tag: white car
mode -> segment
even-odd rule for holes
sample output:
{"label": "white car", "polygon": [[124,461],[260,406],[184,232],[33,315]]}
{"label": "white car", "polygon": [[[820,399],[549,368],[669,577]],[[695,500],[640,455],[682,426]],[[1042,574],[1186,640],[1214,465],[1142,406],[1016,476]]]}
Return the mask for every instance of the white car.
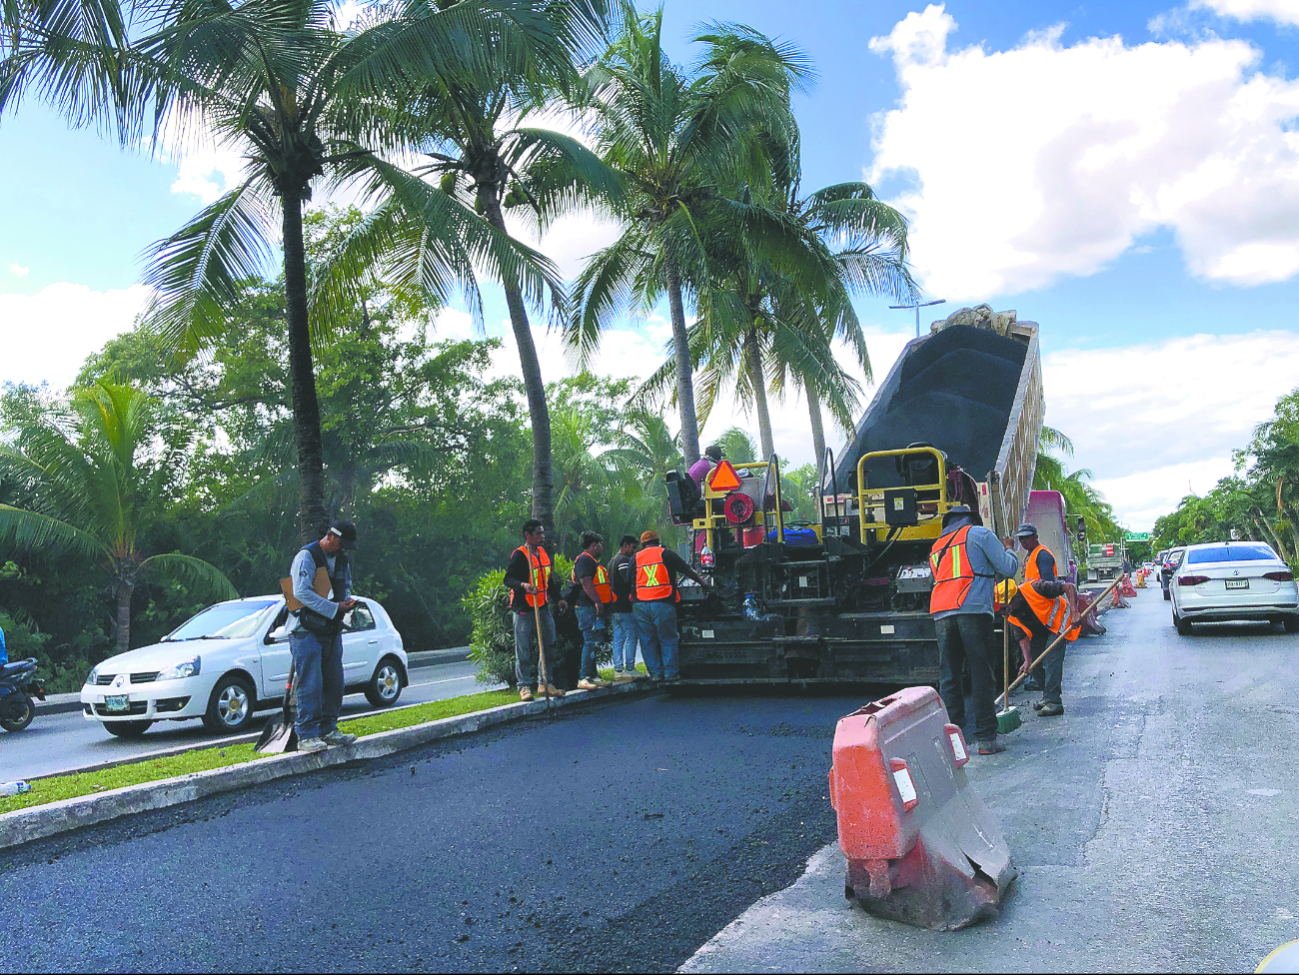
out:
{"label": "white car", "polygon": [[[106,730],[119,737],[141,736],[155,721],[201,718],[209,730],[234,735],[246,729],[255,711],[281,706],[290,676],[291,662],[285,601],[280,594],[226,601],[206,608],[153,645],[122,653],[100,663],[90,672],[80,696],[85,719],[102,722]],[[358,597],[358,604],[345,616],[342,637],[345,692],[363,691],[372,705],[379,707],[394,705],[407,683],[407,657],[401,638],[384,609],[375,601]]]}
{"label": "white car", "polygon": [[1190,545],[1186,547],[1170,581],[1173,623],[1180,635],[1190,635],[1192,622],[1204,621],[1255,620],[1284,624],[1285,632],[1299,632],[1299,591],[1291,571],[1270,546],[1261,542],[1225,542]]}

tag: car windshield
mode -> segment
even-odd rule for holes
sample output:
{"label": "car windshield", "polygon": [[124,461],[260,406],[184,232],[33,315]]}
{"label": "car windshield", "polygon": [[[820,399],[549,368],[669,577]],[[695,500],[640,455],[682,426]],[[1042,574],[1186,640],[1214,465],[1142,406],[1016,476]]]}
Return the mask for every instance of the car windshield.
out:
{"label": "car windshield", "polygon": [[164,638],[164,642],[204,639],[240,638],[254,635],[259,616],[275,604],[275,600],[243,601],[216,605],[202,611]]}
{"label": "car windshield", "polygon": [[1269,546],[1259,543],[1213,546],[1189,551],[1187,555],[1187,564],[1196,564],[1241,561],[1278,560],[1277,556]]}

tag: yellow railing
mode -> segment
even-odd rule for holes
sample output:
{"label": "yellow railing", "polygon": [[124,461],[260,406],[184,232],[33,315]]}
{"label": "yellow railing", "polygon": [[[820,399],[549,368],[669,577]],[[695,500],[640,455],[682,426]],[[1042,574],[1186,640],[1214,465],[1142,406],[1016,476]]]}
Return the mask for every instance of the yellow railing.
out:
{"label": "yellow railing", "polygon": [[[940,534],[942,518],[950,507],[947,497],[947,476],[945,458],[940,450],[926,446],[866,453],[858,460],[857,473],[860,536],[862,544],[883,541],[880,534],[902,540],[937,538]],[[867,460],[915,455],[931,454],[937,462],[938,483],[922,485],[907,485],[916,493],[918,524],[911,526],[891,526],[886,522],[885,505],[885,491],[897,488],[871,488],[866,484],[865,467]],[[875,539],[869,539],[866,532],[875,532]],[[922,497],[927,493],[935,496]],[[880,517],[874,517],[877,510]]]}
{"label": "yellow railing", "polygon": [[[785,539],[783,516],[781,508],[781,491],[778,459],[774,455],[768,462],[732,463],[732,467],[737,471],[766,469],[766,477],[760,485],[758,497],[754,498],[755,509],[754,524],[762,527],[764,540],[769,527],[768,519],[773,517],[777,540],[783,543]],[[705,517],[693,521],[693,529],[707,531],[706,544],[716,552],[717,547],[715,533],[720,530],[732,530],[737,527],[730,524],[721,508],[731,491],[714,491],[709,484],[712,474],[711,470],[704,480],[702,494],[706,508]],[[774,495],[775,512],[765,510],[765,501],[768,494]],[[766,489],[774,484],[772,491]]]}

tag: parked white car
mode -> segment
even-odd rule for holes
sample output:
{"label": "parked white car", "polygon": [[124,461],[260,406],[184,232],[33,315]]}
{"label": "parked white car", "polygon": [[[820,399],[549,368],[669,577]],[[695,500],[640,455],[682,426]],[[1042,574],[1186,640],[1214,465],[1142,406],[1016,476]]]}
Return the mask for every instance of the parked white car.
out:
{"label": "parked white car", "polygon": [[1186,547],[1170,581],[1173,623],[1180,635],[1190,635],[1192,622],[1205,621],[1256,620],[1283,624],[1287,633],[1299,632],[1299,589],[1289,568],[1268,544],[1260,542],[1226,542],[1190,545]]}
{"label": "parked white car", "polygon": [[[80,695],[85,719],[102,723],[107,731],[122,738],[142,735],[155,721],[201,718],[209,730],[233,735],[246,729],[255,711],[281,706],[290,674],[291,662],[285,602],[280,594],[228,601],[208,607],[154,644],[111,657],[97,665],[90,673]],[[345,616],[342,637],[346,693],[363,691],[375,707],[394,705],[407,683],[407,657],[401,638],[379,602],[359,596],[357,605]]]}

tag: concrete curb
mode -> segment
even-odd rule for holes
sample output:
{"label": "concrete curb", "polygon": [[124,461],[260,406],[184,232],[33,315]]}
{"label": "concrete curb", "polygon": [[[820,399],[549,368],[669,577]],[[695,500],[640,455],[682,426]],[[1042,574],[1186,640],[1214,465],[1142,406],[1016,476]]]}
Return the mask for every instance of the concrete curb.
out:
{"label": "concrete curb", "polygon": [[543,714],[551,710],[583,705],[613,698],[628,698],[658,691],[652,686],[638,682],[618,685],[594,691],[575,691],[560,699],[513,704],[367,736],[352,744],[310,754],[294,753],[257,760],[240,765],[205,771],[14,811],[0,815],[0,850],[121,817],[179,804],[325,768],[386,756],[433,741],[465,734]]}

